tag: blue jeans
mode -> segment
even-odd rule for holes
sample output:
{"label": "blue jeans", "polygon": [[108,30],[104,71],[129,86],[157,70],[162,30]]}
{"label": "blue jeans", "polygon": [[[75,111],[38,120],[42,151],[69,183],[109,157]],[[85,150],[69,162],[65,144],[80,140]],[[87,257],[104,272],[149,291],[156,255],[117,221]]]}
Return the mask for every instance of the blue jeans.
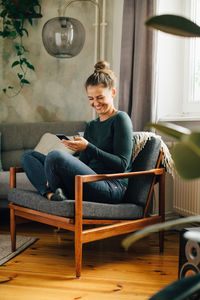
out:
{"label": "blue jeans", "polygon": [[[75,157],[70,154],[57,150],[52,151],[46,156],[34,150],[26,150],[21,158],[23,168],[30,181],[42,196],[50,192],[54,192],[58,188],[62,188],[68,199],[75,199],[75,175],[82,175],[97,174],[92,169]],[[107,181],[100,181],[88,183],[84,183],[83,188],[83,200],[87,201],[116,204],[122,202],[125,191],[125,187],[117,180],[111,180]],[[46,186],[47,180],[49,184],[49,188]]]}

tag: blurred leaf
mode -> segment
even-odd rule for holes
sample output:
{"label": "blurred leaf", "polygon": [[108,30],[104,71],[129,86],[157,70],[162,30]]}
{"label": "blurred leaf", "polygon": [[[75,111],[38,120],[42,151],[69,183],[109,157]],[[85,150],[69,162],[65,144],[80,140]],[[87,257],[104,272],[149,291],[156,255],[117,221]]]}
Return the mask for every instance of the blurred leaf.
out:
{"label": "blurred leaf", "polygon": [[5,87],[3,90],[2,90],[5,95],[7,91],[7,90]]}
{"label": "blurred leaf", "polygon": [[[175,165],[175,167],[180,176],[185,179],[194,179],[200,177],[200,150],[194,143],[187,141],[189,142],[181,142],[176,144],[173,149],[172,155]],[[194,149],[195,146],[198,149]]]}
{"label": "blurred leaf", "polygon": [[178,140],[179,140],[184,136],[182,135],[187,135],[191,133],[192,132],[188,129],[184,127],[180,126],[170,123],[162,123],[164,124],[158,123],[148,123],[146,127],[146,128],[150,128],[152,127],[165,134]]}
{"label": "blurred leaf", "polygon": [[158,15],[160,16],[155,16],[148,19],[145,23],[148,27],[151,27],[162,31],[168,33],[180,36],[189,37],[200,37],[200,27],[196,24],[188,19],[181,16],[173,15]]}
{"label": "blurred leaf", "polygon": [[173,228],[176,226],[187,224],[195,222],[199,222],[200,224],[200,216],[193,216],[191,217],[183,218],[166,222],[153,225],[147,227],[132,234],[125,238],[122,242],[122,246],[127,250],[131,245],[132,244],[138,240],[147,236],[151,233],[157,232],[162,230],[166,230],[172,228]]}
{"label": "blurred leaf", "polygon": [[179,141],[179,143],[175,144],[172,150],[172,155],[175,165],[176,170],[181,177],[185,179],[194,179],[200,177],[200,132],[192,132],[188,129],[184,127],[169,123],[157,124],[153,123],[149,123],[146,128],[152,127],[156,129],[164,134],[169,136]]}
{"label": "blurred leaf", "polygon": [[[150,300],[167,300],[171,299],[175,300],[192,299],[200,299],[200,291],[199,293],[200,287],[200,273],[196,273],[198,274],[192,276],[186,277],[180,280],[178,280],[174,282],[150,298]],[[198,291],[199,292],[198,294],[198,298],[189,298],[187,297],[191,296]]]}
{"label": "blurred leaf", "polygon": [[200,148],[200,132],[191,132],[191,134],[187,136],[184,137],[184,141],[186,141],[194,143],[198,148],[199,150]]}

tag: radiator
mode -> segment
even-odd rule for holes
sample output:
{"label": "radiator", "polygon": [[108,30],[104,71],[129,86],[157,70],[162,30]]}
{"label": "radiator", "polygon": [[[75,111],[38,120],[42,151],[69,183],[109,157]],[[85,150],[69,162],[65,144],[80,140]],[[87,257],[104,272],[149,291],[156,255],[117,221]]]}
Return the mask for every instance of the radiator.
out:
{"label": "radiator", "polygon": [[173,209],[178,213],[184,216],[200,215],[200,179],[191,180],[187,180],[187,181],[182,179],[177,175],[176,174],[174,178],[173,199]]}

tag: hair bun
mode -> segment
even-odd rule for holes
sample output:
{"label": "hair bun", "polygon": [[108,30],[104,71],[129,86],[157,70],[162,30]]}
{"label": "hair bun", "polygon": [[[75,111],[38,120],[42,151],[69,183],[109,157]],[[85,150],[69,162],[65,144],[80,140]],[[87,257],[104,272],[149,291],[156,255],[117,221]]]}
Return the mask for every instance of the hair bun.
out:
{"label": "hair bun", "polygon": [[94,69],[95,67],[95,71],[103,70],[104,69],[109,70],[110,66],[110,64],[108,62],[104,61],[99,61],[95,64]]}

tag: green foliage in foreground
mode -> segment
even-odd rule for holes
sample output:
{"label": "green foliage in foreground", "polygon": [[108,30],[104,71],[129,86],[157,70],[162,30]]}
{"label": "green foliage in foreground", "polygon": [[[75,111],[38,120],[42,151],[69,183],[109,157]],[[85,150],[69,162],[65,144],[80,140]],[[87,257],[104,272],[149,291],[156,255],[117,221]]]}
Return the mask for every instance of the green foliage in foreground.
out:
{"label": "green foliage in foreground", "polygon": [[173,15],[169,15],[165,14],[167,15],[162,15],[154,16],[148,19],[145,23],[147,26],[161,31],[175,35],[186,37],[200,37],[200,27],[195,23],[188,19],[181,16]]}
{"label": "green foliage in foreground", "polygon": [[182,178],[187,179],[194,179],[200,177],[200,132],[195,132],[183,127],[174,124],[168,123],[162,124],[148,123],[147,128],[153,127],[160,132],[172,138],[176,141],[172,150],[172,155],[175,165],[177,171]]}

